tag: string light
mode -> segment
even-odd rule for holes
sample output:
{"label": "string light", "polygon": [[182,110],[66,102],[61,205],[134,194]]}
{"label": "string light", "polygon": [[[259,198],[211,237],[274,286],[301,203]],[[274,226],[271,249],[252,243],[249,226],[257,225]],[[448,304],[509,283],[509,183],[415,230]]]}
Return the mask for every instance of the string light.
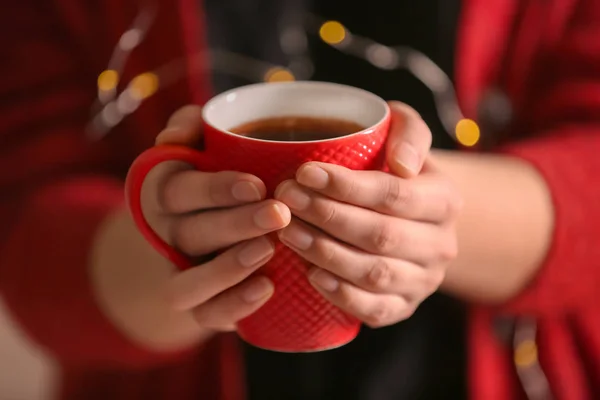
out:
{"label": "string light", "polygon": [[[376,68],[384,70],[406,69],[432,91],[439,117],[448,134],[461,144],[468,147],[476,145],[480,139],[480,129],[475,122],[464,117],[459,107],[452,82],[445,72],[425,55],[411,48],[386,46],[371,39],[353,34],[340,21],[324,20],[309,14],[306,24],[290,25],[283,29],[280,36],[281,48],[290,61],[288,66],[275,65],[223,50],[213,51],[209,57],[212,62],[208,67],[218,71],[242,77],[248,81],[281,82],[310,79],[314,70],[312,62],[309,57],[304,25],[308,25],[308,32],[316,33],[323,42],[348,55],[364,59]],[[99,131],[91,136],[98,140],[127,115],[135,111],[143,101],[155,94],[160,88],[170,85],[187,74],[184,59],[177,60],[150,72],[143,73],[134,78],[125,90],[116,97],[121,71],[132,50],[142,42],[153,23],[157,12],[157,0],[150,0],[146,7],[141,11],[131,26],[121,37],[109,63],[109,67],[98,76],[98,100],[93,109],[95,115],[89,129]],[[191,57],[207,57],[207,53],[198,53]]]}
{"label": "string light", "polygon": [[[447,132],[452,138],[461,143],[457,136],[457,128],[459,122],[465,118],[460,109],[452,81],[449,76],[426,55],[414,49],[402,46],[392,47],[386,46],[369,38],[354,34],[338,22],[334,21],[326,21],[319,24],[319,35],[322,41],[345,54],[363,59],[378,69],[387,70],[397,70],[402,69],[407,70],[420,81],[432,92],[436,108],[441,122]],[[460,132],[466,135],[465,143],[470,143],[477,137],[472,146],[479,140],[479,129],[468,129],[463,132],[462,123]],[[467,125],[466,128],[472,128],[472,125]]]}
{"label": "string light", "polygon": [[460,144],[467,147],[471,147],[475,145],[479,142],[480,136],[480,129],[476,122],[470,119],[461,119],[457,124],[455,130],[455,134],[456,138]]}

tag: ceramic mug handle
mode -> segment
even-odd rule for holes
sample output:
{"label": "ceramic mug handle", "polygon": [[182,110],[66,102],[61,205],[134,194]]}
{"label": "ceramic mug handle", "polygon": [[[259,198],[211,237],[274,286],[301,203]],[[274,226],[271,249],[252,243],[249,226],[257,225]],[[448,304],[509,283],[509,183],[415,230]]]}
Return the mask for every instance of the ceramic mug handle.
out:
{"label": "ceramic mug handle", "polygon": [[135,223],[146,240],[161,254],[182,270],[192,267],[192,262],[183,254],[163,240],[152,228],[144,215],[142,208],[142,186],[149,172],[160,163],[168,161],[178,161],[190,164],[199,170],[207,170],[209,166],[213,164],[212,160],[208,153],[195,150],[188,147],[177,145],[160,145],[147,150],[137,157],[130,168],[125,185],[126,202]]}

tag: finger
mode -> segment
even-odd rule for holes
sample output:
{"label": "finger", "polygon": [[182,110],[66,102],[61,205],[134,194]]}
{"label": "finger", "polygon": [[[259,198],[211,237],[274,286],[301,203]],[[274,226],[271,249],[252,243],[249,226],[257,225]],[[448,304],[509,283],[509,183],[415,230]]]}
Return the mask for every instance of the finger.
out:
{"label": "finger", "polygon": [[171,235],[171,242],[179,249],[190,256],[199,256],[209,254],[215,251],[226,248],[238,242],[261,236],[273,231],[281,229],[288,225],[291,219],[289,208],[280,202],[273,200],[268,200],[263,202],[242,206],[230,209],[215,210],[182,217],[174,224]]}
{"label": "finger", "polygon": [[[202,136],[202,119],[200,107],[191,105],[183,107],[172,115],[165,129],[156,138],[156,145],[167,144],[178,144],[193,147],[200,143]],[[143,209],[147,213],[162,213],[162,199],[154,193],[162,193],[157,188],[163,188],[166,182],[178,172],[191,170],[192,166],[182,162],[170,161],[172,162],[164,162],[152,169],[144,183],[142,190],[144,199],[146,199]]]}
{"label": "finger", "polygon": [[160,201],[163,211],[169,213],[184,213],[211,208],[229,207],[262,200],[266,194],[265,184],[258,178],[250,174],[228,171],[213,173],[207,173],[194,170],[186,170],[171,175],[165,182],[159,191],[162,195]]}
{"label": "finger", "polygon": [[[298,183],[328,197],[347,203],[397,217],[428,222],[444,222],[455,213],[459,206],[458,196],[447,179],[441,179],[437,173],[424,173],[410,180],[403,179],[391,174],[375,171],[356,171],[333,164],[311,162],[301,166],[298,171],[296,177]],[[275,197],[289,206],[293,203],[301,204],[301,195],[293,181],[286,181],[275,191]]]}
{"label": "finger", "polygon": [[387,156],[388,164],[391,170],[400,177],[407,178],[415,176],[420,172],[424,162],[430,150],[432,139],[431,132],[427,125],[416,111],[407,105],[399,102],[389,102],[392,113],[392,118],[387,145]]}
{"label": "finger", "polygon": [[388,257],[399,258],[421,265],[446,261],[453,258],[456,251],[452,235],[447,235],[446,226],[436,225],[388,216],[370,210],[334,200],[298,186],[296,189],[303,191],[302,202],[295,203],[287,201],[293,215],[327,233],[337,239],[370,253]]}
{"label": "finger", "polygon": [[410,317],[414,311],[414,307],[401,296],[371,293],[357,287],[347,282],[338,279],[328,272],[316,267],[309,271],[309,280],[313,286],[318,291],[330,302],[349,314],[354,316],[369,326],[375,328],[386,326],[390,325]]}
{"label": "finger", "polygon": [[405,261],[373,255],[344,244],[321,232],[297,220],[293,220],[288,227],[279,232],[279,237],[283,243],[309,262],[322,269],[369,292],[384,294],[396,294],[412,299],[418,299],[430,294],[437,289],[443,278],[443,269],[426,269]]}
{"label": "finger", "polygon": [[271,297],[274,292],[274,285],[270,280],[262,276],[258,276],[250,278],[238,286],[224,292],[193,310],[194,317],[201,326],[214,329],[225,330],[230,330],[240,320],[250,315],[259,309]]}
{"label": "finger", "polygon": [[202,107],[195,105],[189,105],[181,108],[172,115],[169,120],[166,127],[156,138],[156,144],[177,144],[191,146],[197,145],[202,140]]}
{"label": "finger", "polygon": [[184,271],[174,276],[168,287],[168,299],[173,308],[179,310],[187,310],[205,302],[220,293],[238,284],[271,259],[274,253],[274,246],[267,238],[261,237],[238,245],[230,249],[207,263]]}

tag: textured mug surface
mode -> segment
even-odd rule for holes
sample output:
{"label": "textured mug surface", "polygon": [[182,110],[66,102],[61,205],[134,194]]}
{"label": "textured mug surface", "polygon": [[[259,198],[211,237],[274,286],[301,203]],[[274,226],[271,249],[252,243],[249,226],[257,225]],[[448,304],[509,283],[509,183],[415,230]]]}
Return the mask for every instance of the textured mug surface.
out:
{"label": "textured mug surface", "polygon": [[[390,121],[390,112],[385,102],[377,96],[359,89],[336,84],[315,82],[292,82],[250,85],[220,94],[204,106],[204,150],[200,151],[180,146],[157,146],[140,155],[133,164],[127,179],[126,190],[128,204],[138,227],[153,246],[182,269],[192,266],[188,260],[165,243],[150,229],[142,214],[140,196],[142,183],[147,173],[160,162],[170,160],[185,161],[202,171],[211,172],[231,170],[253,174],[262,179],[267,188],[267,196],[271,197],[278,184],[295,176],[298,167],[309,161],[319,161],[341,165],[356,170],[381,169],[384,162],[385,145]],[[290,352],[305,352],[325,350],[346,344],[357,336],[361,323],[324,299],[309,283],[306,274],[308,263],[278,241],[276,235],[272,235],[276,248],[274,257],[256,273],[270,277],[276,289],[271,299],[256,312],[238,323],[238,333],[246,341],[255,346],[275,351]],[[278,116],[303,116],[337,118],[355,122],[367,128],[354,134],[319,141],[287,142],[269,141],[239,136],[227,130],[253,120]]]}

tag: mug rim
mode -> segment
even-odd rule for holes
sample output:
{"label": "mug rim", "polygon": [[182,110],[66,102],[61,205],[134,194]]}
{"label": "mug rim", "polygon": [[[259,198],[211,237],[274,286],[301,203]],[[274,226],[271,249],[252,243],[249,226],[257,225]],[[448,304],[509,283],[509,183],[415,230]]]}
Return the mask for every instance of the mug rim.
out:
{"label": "mug rim", "polygon": [[[322,81],[290,81],[286,82],[262,82],[240,86],[223,92],[213,97],[205,103],[202,109],[202,118],[203,122],[214,130],[226,135],[245,140],[257,142],[285,144],[300,144],[321,143],[339,140],[365,134],[370,134],[390,117],[391,110],[386,101],[379,96],[367,90],[349,85]],[[211,106],[215,103],[236,92],[252,90],[257,87],[263,87],[267,85],[274,86],[307,86],[336,88],[346,90],[354,91],[372,99],[376,103],[383,107],[383,115],[374,123],[359,131],[344,135],[324,139],[299,141],[277,140],[270,140],[262,139],[241,135],[222,128],[215,125],[207,116]]]}

